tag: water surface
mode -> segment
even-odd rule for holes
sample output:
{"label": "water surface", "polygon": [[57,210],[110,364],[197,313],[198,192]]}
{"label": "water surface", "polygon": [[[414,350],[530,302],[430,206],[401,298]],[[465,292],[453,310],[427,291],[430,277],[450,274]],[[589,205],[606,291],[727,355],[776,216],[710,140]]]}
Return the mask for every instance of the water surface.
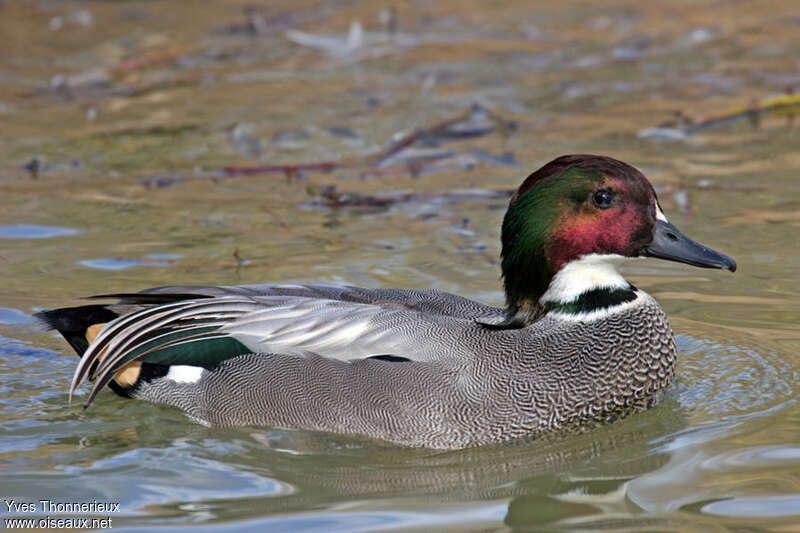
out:
{"label": "water surface", "polygon": [[[602,6],[570,1],[531,7],[528,2],[396,4],[395,23],[374,4],[333,1],[271,2],[254,10],[241,2],[209,1],[193,8],[166,2],[0,2],[0,260],[4,272],[0,295],[0,495],[24,501],[111,501],[121,503],[113,528],[303,531],[746,530],[795,531],[800,518],[800,372],[799,129],[785,113],[737,120],[686,135],[641,134],[660,125],[675,130],[678,110],[696,122],[797,85],[800,41],[790,2],[673,3],[667,8],[623,0]],[[29,315],[40,309],[80,303],[81,296],[177,283],[329,282],[378,287],[432,287],[500,305],[499,228],[509,192],[534,168],[562,153],[610,154],[642,169],[656,185],[665,212],[686,234],[737,259],[736,274],[652,260],[635,261],[624,269],[631,282],[656,296],[671,318],[680,351],[678,378],[659,407],[591,432],[450,452],[405,449],[361,439],[271,428],[209,429],[193,423],[173,409],[101,394],[89,410],[68,406],[67,392],[77,359],[62,340],[37,328]],[[392,156],[378,173],[363,169],[404,134],[467,114],[469,119]],[[332,163],[342,166],[277,172],[264,166]],[[364,33],[349,29],[359,19]]]}

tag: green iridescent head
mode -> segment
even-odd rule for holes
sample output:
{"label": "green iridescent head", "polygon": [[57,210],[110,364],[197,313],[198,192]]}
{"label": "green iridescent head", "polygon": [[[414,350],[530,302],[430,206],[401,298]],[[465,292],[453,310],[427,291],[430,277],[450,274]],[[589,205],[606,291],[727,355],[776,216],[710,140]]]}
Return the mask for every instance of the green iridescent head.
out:
{"label": "green iridescent head", "polygon": [[[699,266],[735,269],[733,261],[715,252],[699,257],[701,246],[680,234],[661,213],[653,187],[641,172],[627,164],[609,157],[579,154],[559,157],[530,175],[512,197],[502,225],[502,271],[510,315],[523,315],[525,323],[535,319],[543,313],[539,300],[556,274],[570,262],[591,254],[628,257],[653,256],[685,262]],[[683,254],[663,252],[663,246],[653,247],[660,231],[669,233],[685,243],[691,243]],[[669,224],[667,231],[660,227]]]}

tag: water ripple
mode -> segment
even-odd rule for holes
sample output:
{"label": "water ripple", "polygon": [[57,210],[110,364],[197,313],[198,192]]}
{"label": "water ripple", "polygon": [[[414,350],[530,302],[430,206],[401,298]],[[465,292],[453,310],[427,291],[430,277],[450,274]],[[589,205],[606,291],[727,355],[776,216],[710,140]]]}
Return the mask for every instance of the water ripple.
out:
{"label": "water ripple", "polygon": [[762,411],[792,398],[795,393],[794,383],[798,382],[797,372],[791,364],[770,353],[764,354],[755,349],[743,346],[728,345],[686,335],[678,335],[676,339],[680,351],[678,391],[681,404],[688,409],[713,419],[722,415],[738,415]]}

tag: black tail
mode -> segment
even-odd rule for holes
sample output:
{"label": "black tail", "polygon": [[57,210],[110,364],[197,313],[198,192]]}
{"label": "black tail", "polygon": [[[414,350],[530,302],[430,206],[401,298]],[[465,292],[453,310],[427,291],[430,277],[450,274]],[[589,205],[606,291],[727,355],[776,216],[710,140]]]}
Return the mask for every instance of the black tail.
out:
{"label": "black tail", "polygon": [[43,311],[34,315],[50,329],[55,329],[66,339],[79,356],[85,352],[89,344],[86,334],[89,327],[98,324],[105,324],[121,315],[109,308],[116,305],[125,304],[156,305],[188,299],[196,299],[205,298],[209,296],[186,293],[151,294],[147,293],[120,293],[89,296],[87,299],[102,299],[119,298],[119,304],[105,305],[97,304]]}
{"label": "black tail", "polygon": [[67,341],[80,357],[88,347],[89,343],[86,336],[88,328],[94,325],[106,323],[116,318],[120,315],[103,305],[87,305],[83,306],[44,311],[36,314],[37,318],[51,329],[57,330]]}
{"label": "black tail", "polygon": [[[87,331],[91,326],[107,323],[121,316],[104,305],[86,305],[76,307],[48,310],[35,314],[35,317],[49,328],[57,330],[76,352],[78,356],[82,356],[89,346]],[[137,386],[142,382],[165,376],[169,369],[169,365],[149,364],[142,364],[139,376],[134,384],[121,385],[113,381],[109,381],[109,387],[118,395],[129,398]]]}

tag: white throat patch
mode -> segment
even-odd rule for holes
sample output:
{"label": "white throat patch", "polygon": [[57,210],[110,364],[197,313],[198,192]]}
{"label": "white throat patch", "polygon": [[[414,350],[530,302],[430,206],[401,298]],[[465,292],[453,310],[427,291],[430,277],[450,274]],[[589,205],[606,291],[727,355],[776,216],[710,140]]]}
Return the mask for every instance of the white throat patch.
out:
{"label": "white throat patch", "polygon": [[[625,260],[632,259],[615,254],[589,254],[566,264],[553,278],[546,292],[540,299],[540,304],[551,303],[568,304],[574,302],[582,295],[587,292],[598,289],[628,289],[632,287],[617,270],[617,266]],[[547,316],[556,319],[575,322],[587,322],[597,320],[643,305],[653,299],[643,291],[636,290],[634,299],[606,307],[584,312],[573,313],[554,310],[548,312]]]}
{"label": "white throat patch", "polygon": [[591,290],[604,288],[613,289],[623,289],[628,288],[629,284],[617,270],[617,266],[628,258],[615,254],[589,254],[567,263],[552,279],[547,290],[539,301],[543,304],[547,302],[568,303],[575,301],[580,295]]}

